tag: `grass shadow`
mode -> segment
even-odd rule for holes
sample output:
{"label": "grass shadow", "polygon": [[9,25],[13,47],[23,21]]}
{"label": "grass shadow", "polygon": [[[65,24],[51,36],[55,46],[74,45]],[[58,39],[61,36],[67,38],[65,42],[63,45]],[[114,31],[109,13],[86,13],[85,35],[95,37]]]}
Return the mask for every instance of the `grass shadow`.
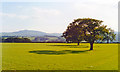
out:
{"label": "grass shadow", "polygon": [[49,46],[54,46],[61,47],[74,48],[89,48],[89,46],[85,45],[46,45]]}
{"label": "grass shadow", "polygon": [[41,54],[54,55],[59,55],[64,54],[75,53],[73,54],[77,53],[81,53],[89,51],[89,50],[76,51],[74,50],[66,50],[58,51],[46,50],[38,50],[34,51],[29,51],[29,53]]}

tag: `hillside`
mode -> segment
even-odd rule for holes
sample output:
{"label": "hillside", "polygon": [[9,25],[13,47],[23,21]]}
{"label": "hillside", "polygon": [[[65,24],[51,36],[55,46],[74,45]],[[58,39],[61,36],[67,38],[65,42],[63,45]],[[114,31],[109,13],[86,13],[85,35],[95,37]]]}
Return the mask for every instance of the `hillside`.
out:
{"label": "hillside", "polygon": [[10,32],[6,32],[0,33],[0,36],[29,36],[27,37],[34,36],[43,36],[47,35],[52,36],[61,36],[61,33],[48,33],[40,31],[28,30],[20,30],[22,31]]}

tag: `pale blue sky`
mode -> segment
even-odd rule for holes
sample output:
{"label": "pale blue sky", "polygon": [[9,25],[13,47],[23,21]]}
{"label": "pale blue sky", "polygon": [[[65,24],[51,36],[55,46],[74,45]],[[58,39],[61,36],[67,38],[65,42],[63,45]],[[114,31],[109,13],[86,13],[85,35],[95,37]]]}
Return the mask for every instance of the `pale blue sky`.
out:
{"label": "pale blue sky", "polygon": [[2,2],[2,11],[0,11],[0,16],[2,16],[2,32],[10,32],[22,30],[34,30],[41,31],[49,33],[62,33],[66,29],[70,22],[71,22],[75,19],[80,18],[93,18],[105,21],[103,23],[104,25],[108,25],[108,27],[110,27],[116,31],[118,30],[118,7],[117,9],[118,0],[109,0],[108,2],[104,0],[97,0],[99,1],[93,0],[75,0],[77,1],[65,2],[34,2],[14,2],[8,2],[6,1]]}

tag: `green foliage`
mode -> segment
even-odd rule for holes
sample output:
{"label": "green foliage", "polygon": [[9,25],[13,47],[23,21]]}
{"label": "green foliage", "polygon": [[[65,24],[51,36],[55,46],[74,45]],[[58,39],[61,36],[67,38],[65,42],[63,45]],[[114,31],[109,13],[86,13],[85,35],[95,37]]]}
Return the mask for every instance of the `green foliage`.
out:
{"label": "green foliage", "polygon": [[108,31],[104,33],[104,37],[103,37],[102,41],[106,41],[106,39],[108,44],[110,40],[111,41],[112,41],[116,39],[115,36],[116,38],[116,34],[114,34],[114,31],[110,28],[107,29]]}

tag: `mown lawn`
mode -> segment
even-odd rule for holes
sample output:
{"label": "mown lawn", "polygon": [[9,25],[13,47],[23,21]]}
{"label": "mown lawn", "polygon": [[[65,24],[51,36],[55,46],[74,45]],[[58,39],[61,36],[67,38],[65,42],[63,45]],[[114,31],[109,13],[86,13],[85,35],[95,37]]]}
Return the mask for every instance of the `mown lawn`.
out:
{"label": "mown lawn", "polygon": [[117,70],[118,68],[118,44],[94,44],[94,50],[92,51],[88,51],[89,49],[89,44],[87,43],[83,43],[78,46],[77,45],[76,43],[69,43],[71,44],[63,43],[3,43],[2,46],[2,69],[5,70]]}

